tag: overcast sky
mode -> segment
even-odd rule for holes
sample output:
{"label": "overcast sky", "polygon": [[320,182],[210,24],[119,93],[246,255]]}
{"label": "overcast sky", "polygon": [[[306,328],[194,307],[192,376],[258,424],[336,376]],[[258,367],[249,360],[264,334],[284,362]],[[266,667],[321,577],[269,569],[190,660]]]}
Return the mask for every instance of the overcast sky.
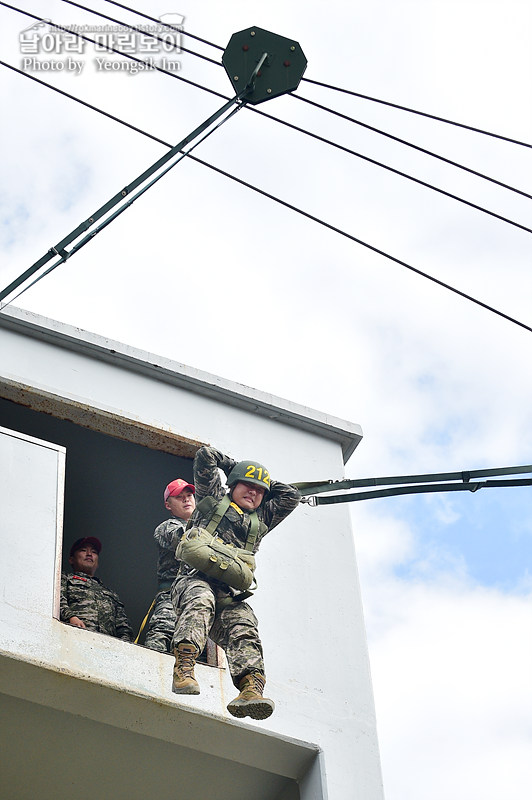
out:
{"label": "overcast sky", "polygon": [[[186,158],[75,256],[17,299],[13,304],[361,424],[365,437],[345,468],[348,478],[510,466],[532,462],[532,334],[356,243]],[[529,487],[358,502],[352,510],[370,648],[386,800],[520,800],[532,792],[532,574],[532,516]],[[307,3],[271,1],[251,9],[247,2],[170,4],[135,0],[133,7],[148,14],[184,16],[184,29],[224,48],[232,33],[255,25],[299,41],[308,60],[306,77],[532,144],[532,102],[530,98],[532,7],[528,0],[444,0]],[[526,231],[243,108],[195,150],[196,156],[266,191],[371,245],[532,327],[532,235]],[[3,288],[165,152],[166,147],[3,67],[0,88],[3,112],[0,242],[0,283]],[[170,143],[178,142],[224,103],[222,99],[167,75],[147,71],[134,75],[112,65],[128,61],[85,44],[82,52],[30,51],[47,28],[21,34],[34,20],[0,6],[1,59]],[[460,197],[532,229],[531,200],[287,95],[257,108]],[[302,82],[296,93],[532,195],[532,149]],[[233,92],[224,70],[189,53],[150,53],[179,63],[178,75],[231,97]],[[107,24],[103,20],[57,0],[23,0],[22,8],[64,26]],[[90,6],[126,22],[149,24],[103,0],[91,0]],[[222,51],[183,37],[184,46],[219,61]],[[343,477],[309,474],[298,479]]]}

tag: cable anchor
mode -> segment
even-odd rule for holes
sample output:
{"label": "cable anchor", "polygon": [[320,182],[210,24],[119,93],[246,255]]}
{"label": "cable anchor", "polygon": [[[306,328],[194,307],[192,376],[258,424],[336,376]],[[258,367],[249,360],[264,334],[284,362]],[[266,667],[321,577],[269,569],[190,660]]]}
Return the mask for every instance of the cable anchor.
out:
{"label": "cable anchor", "polygon": [[[307,66],[307,61],[298,43],[259,28],[253,28],[233,34],[221,60],[235,90],[235,96],[130,183],[119,191],[84,222],[79,225],[0,292],[0,303],[21,285],[27,281],[56,255],[64,261],[82,247],[136,200],[143,193],[191,151],[183,152],[183,148],[201,135],[234,106],[238,110],[246,103],[256,104],[296,89]],[[68,252],[65,247],[76,240],[103,217],[106,217],[94,231],[90,232]],[[248,77],[243,91],[237,84],[240,75]],[[29,285],[34,283],[61,263],[57,262]],[[138,189],[127,203],[123,203],[125,197]],[[110,212],[120,204],[119,208],[109,216]],[[216,129],[212,128],[203,138]],[[286,57],[289,51],[290,60]],[[26,290],[27,285],[19,294]]]}

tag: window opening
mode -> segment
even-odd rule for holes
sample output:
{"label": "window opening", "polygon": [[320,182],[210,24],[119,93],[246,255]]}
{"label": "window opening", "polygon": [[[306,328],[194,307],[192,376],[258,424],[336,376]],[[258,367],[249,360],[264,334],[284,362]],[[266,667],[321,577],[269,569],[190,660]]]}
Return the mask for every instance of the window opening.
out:
{"label": "window opening", "polygon": [[[72,543],[82,537],[97,537],[102,543],[99,569],[96,574],[105,586],[117,593],[124,605],[135,636],[158,589],[156,576],[157,546],[153,536],[155,527],[170,516],[163,504],[163,491],[166,484],[178,476],[192,481],[192,458],[176,455],[89,429],[70,421],[28,408],[13,401],[0,398],[0,417],[3,426],[66,447],[65,504],[61,571],[70,572],[69,553]],[[218,666],[221,662],[217,646],[210,642],[201,657],[203,663]],[[134,435],[138,439],[138,427]]]}

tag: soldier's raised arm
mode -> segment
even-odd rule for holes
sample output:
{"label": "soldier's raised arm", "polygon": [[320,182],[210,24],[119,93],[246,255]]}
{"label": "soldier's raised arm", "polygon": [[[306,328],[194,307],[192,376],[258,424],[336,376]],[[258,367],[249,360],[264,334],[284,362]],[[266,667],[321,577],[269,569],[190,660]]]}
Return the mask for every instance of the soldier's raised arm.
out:
{"label": "soldier's raised arm", "polygon": [[206,496],[210,496],[220,500],[225,494],[225,490],[222,485],[218,469],[221,469],[227,477],[236,464],[236,461],[215,448],[207,446],[202,446],[197,450],[194,460],[194,483],[196,490],[196,501],[198,502]]}
{"label": "soldier's raised arm", "polygon": [[300,493],[295,487],[276,481],[272,480],[270,486],[270,491],[264,503],[263,510],[263,520],[270,531],[290,514],[299,505],[301,497]]}

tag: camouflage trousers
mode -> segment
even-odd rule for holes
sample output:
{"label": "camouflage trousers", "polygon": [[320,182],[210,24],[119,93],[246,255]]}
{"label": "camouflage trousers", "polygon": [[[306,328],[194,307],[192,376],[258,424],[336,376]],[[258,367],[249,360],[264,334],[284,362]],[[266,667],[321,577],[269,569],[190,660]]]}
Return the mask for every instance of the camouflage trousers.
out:
{"label": "camouflage trousers", "polygon": [[146,634],[144,643],[146,647],[163,652],[171,652],[171,644],[176,622],[176,616],[172,602],[170,589],[159,592],[157,596],[154,608],[148,624],[148,630]]}
{"label": "camouflage trousers", "polygon": [[183,641],[190,641],[202,652],[208,637],[225,651],[232,679],[237,688],[242,677],[252,672],[259,672],[264,675],[264,666],[262,645],[258,633],[258,621],[251,607],[246,602],[233,602],[220,608],[218,601],[228,598],[228,594],[205,579],[193,574],[193,576],[179,576],[173,584],[171,592],[177,620],[173,640],[173,648]]}

